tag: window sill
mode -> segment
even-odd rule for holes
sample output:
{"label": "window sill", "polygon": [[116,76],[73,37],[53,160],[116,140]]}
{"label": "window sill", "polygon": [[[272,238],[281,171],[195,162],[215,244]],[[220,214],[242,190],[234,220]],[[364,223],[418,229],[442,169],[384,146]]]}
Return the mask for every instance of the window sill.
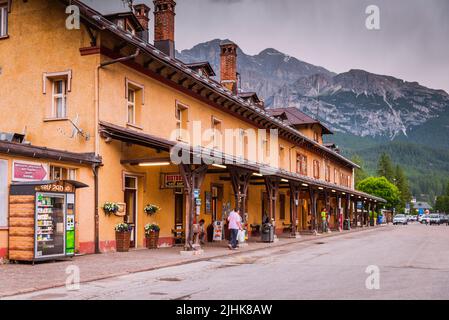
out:
{"label": "window sill", "polygon": [[46,118],[42,121],[47,122],[53,122],[66,121],[70,120],[67,118]]}
{"label": "window sill", "polygon": [[135,124],[127,123],[126,125],[127,127],[139,130],[144,130],[143,127],[139,126]]}
{"label": "window sill", "polygon": [[8,231],[9,229],[9,227],[0,227],[0,231]]}
{"label": "window sill", "polygon": [[9,39],[9,35],[4,35],[6,36],[0,36],[0,40],[4,40]]}

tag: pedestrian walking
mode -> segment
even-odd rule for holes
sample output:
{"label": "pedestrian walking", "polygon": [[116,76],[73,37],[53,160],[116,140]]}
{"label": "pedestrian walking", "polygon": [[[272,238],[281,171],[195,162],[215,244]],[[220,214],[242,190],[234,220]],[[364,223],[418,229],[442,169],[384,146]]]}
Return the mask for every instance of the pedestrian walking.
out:
{"label": "pedestrian walking", "polygon": [[230,242],[229,247],[232,251],[237,249],[237,238],[239,230],[242,230],[242,226],[241,222],[242,220],[238,209],[235,209],[229,214],[228,219],[228,227],[230,231]]}
{"label": "pedestrian walking", "polygon": [[322,227],[322,231],[323,233],[327,232],[327,209],[325,208],[323,208],[321,212]]}

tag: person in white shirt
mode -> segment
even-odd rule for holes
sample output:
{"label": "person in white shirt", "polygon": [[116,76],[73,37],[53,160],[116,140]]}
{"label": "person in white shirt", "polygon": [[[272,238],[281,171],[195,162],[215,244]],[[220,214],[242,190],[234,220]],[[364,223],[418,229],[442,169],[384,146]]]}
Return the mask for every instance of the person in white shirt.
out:
{"label": "person in white shirt", "polygon": [[227,219],[229,223],[228,227],[230,231],[230,243],[229,247],[232,251],[237,249],[237,238],[239,230],[242,230],[242,223],[241,225],[242,220],[238,209],[234,209],[229,215]]}

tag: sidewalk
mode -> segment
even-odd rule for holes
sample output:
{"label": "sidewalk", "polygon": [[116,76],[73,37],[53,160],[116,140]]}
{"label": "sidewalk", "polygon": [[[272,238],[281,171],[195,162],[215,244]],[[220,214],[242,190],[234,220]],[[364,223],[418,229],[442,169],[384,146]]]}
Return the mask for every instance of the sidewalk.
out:
{"label": "sidewalk", "polygon": [[22,264],[16,264],[0,265],[0,297],[20,294],[40,290],[63,286],[67,278],[66,267],[74,265],[79,266],[81,282],[87,282],[129,274],[185,264],[254,251],[285,246],[291,244],[338,236],[362,231],[375,230],[383,227],[356,229],[350,231],[338,232],[317,236],[309,235],[304,235],[297,239],[281,237],[278,242],[270,243],[250,242],[247,246],[235,251],[228,250],[225,243],[213,244],[206,245],[202,255],[194,256],[185,256],[180,254],[181,247],[158,249],[159,250],[138,249],[125,253],[111,253],[96,255],[77,256],[67,261],[43,263],[34,265]]}

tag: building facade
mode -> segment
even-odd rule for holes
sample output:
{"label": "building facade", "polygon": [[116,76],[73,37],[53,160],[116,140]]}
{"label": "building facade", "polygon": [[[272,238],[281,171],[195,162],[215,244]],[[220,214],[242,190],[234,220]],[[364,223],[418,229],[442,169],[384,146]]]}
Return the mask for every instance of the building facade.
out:
{"label": "building facade", "polygon": [[[10,186],[20,182],[76,180],[89,186],[77,191],[75,220],[76,252],[83,253],[115,251],[115,225],[125,221],[133,226],[132,245],[139,248],[145,245],[144,226],[151,221],[161,226],[160,246],[171,246],[178,241],[191,250],[194,226],[202,218],[207,225],[223,220],[232,208],[239,208],[250,235],[256,237],[264,218],[273,221],[277,234],[319,230],[318,212],[328,207],[331,227],[341,229],[346,218],[354,226],[367,224],[367,210],[376,208],[382,199],[356,191],[353,178],[356,165],[323,143],[322,135],[332,133],[324,125],[292,108],[266,110],[257,94],[238,91],[237,46],[231,42],[221,43],[221,67],[219,81],[215,80],[215,73],[207,62],[185,64],[175,58],[175,0],[154,0],[155,42],[149,43],[150,7],[136,5],[133,11],[104,16],[79,1],[46,0],[25,2],[0,0],[0,109],[4,117],[0,129],[0,256],[7,257],[9,251],[35,245],[12,240],[24,233],[32,233],[31,226],[15,220],[18,213],[8,201]],[[106,202],[119,203],[125,212],[117,215],[106,215],[102,209]],[[147,215],[143,210],[150,203],[162,208],[156,215]],[[79,29],[76,18],[77,9],[80,14]],[[361,204],[361,210],[357,210],[356,202]]]}

